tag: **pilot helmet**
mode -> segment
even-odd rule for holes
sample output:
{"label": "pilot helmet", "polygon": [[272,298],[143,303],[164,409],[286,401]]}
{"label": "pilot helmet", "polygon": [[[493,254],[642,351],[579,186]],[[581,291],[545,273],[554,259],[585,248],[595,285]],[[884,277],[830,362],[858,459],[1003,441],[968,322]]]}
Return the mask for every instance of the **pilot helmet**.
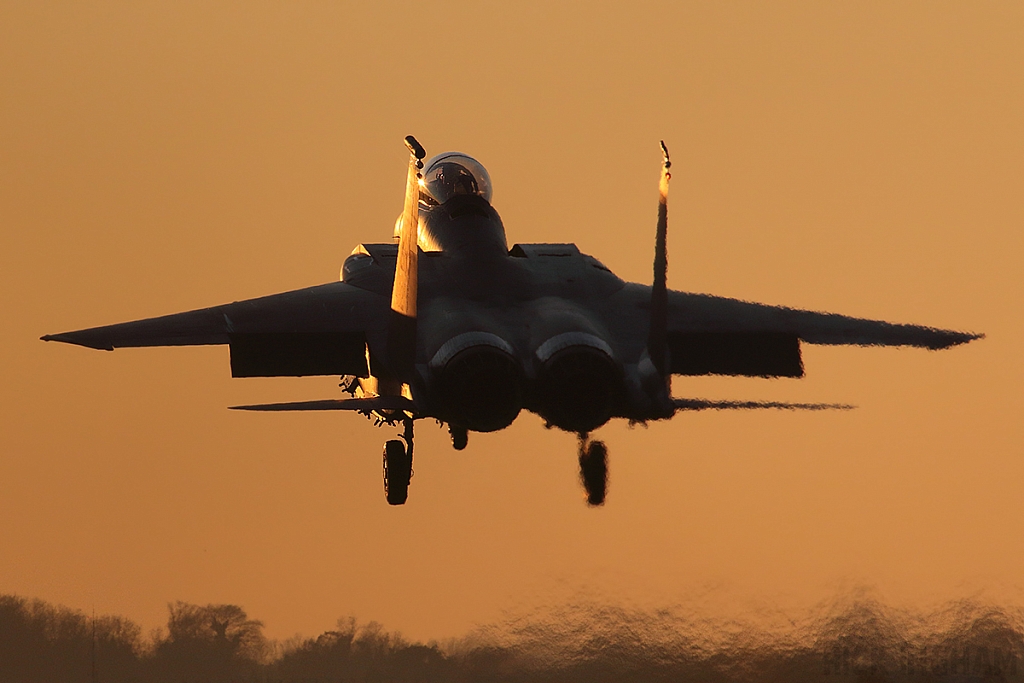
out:
{"label": "pilot helmet", "polygon": [[457,152],[447,152],[437,155],[428,161],[423,172],[423,184],[421,188],[421,199],[428,205],[442,204],[456,195],[478,195],[490,204],[492,196],[492,187],[489,175],[484,167],[477,161],[468,155]]}

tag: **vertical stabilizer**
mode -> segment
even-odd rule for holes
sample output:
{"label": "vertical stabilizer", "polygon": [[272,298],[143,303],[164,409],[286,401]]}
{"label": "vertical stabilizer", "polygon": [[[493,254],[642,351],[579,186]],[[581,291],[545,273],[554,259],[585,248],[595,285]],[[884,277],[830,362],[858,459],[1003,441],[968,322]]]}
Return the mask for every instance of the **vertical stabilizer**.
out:
{"label": "vertical stabilizer", "polygon": [[412,379],[415,360],[418,283],[418,214],[422,161],[425,155],[423,148],[413,136],[407,136],[405,142],[410,151],[410,157],[396,268],[393,286],[387,345],[387,367],[397,380],[407,383]]}
{"label": "vertical stabilizer", "polygon": [[659,185],[659,202],[655,249],[654,276],[651,297],[649,337],[647,347],[651,360],[661,377],[670,377],[670,364],[667,335],[667,205],[671,163],[666,146],[662,140],[663,163]]}

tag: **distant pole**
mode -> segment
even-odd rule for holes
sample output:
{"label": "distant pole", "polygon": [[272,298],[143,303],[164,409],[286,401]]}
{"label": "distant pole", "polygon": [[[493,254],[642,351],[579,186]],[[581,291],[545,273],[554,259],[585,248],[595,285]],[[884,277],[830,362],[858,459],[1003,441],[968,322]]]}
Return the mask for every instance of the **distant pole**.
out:
{"label": "distant pole", "polygon": [[96,624],[95,609],[93,606],[92,619],[91,668],[91,677],[92,683],[98,683],[97,672],[96,647]]}

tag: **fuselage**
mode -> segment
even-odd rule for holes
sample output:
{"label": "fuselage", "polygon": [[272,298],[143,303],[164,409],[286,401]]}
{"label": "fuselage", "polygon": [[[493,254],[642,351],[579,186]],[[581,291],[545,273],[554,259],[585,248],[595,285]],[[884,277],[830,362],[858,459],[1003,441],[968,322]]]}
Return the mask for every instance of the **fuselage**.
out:
{"label": "fuselage", "polygon": [[[636,334],[648,324],[645,302],[649,300],[649,288],[627,284],[592,257],[582,254],[571,244],[517,245],[509,250],[500,216],[480,197],[468,195],[421,212],[416,366],[417,372],[411,390],[419,412],[474,431],[494,431],[508,426],[523,408],[535,412],[554,427],[586,434],[616,416],[639,420],[657,416],[639,369],[644,351],[644,334]],[[358,246],[343,267],[343,280],[349,284],[383,294],[391,292],[397,248],[392,244]],[[385,340],[369,338],[370,356]],[[605,310],[632,311],[633,315],[604,316]],[[623,306],[623,299],[636,299],[637,306]]]}

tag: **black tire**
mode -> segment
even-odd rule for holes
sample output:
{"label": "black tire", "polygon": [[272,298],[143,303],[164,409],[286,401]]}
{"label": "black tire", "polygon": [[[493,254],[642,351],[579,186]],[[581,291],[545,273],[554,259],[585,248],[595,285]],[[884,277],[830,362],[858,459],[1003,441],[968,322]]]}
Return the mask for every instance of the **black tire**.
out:
{"label": "black tire", "polygon": [[453,448],[458,451],[464,450],[468,444],[468,430],[465,428],[449,424],[448,428],[451,438]]}
{"label": "black tire", "polygon": [[604,504],[607,490],[607,449],[604,443],[600,441],[593,441],[580,451],[580,476],[586,492],[588,505],[595,506],[600,506]]}
{"label": "black tire", "polygon": [[411,458],[408,456],[404,442],[400,440],[390,440],[385,443],[383,453],[383,466],[384,488],[387,501],[390,505],[402,505],[407,501],[409,484],[411,477]]}

